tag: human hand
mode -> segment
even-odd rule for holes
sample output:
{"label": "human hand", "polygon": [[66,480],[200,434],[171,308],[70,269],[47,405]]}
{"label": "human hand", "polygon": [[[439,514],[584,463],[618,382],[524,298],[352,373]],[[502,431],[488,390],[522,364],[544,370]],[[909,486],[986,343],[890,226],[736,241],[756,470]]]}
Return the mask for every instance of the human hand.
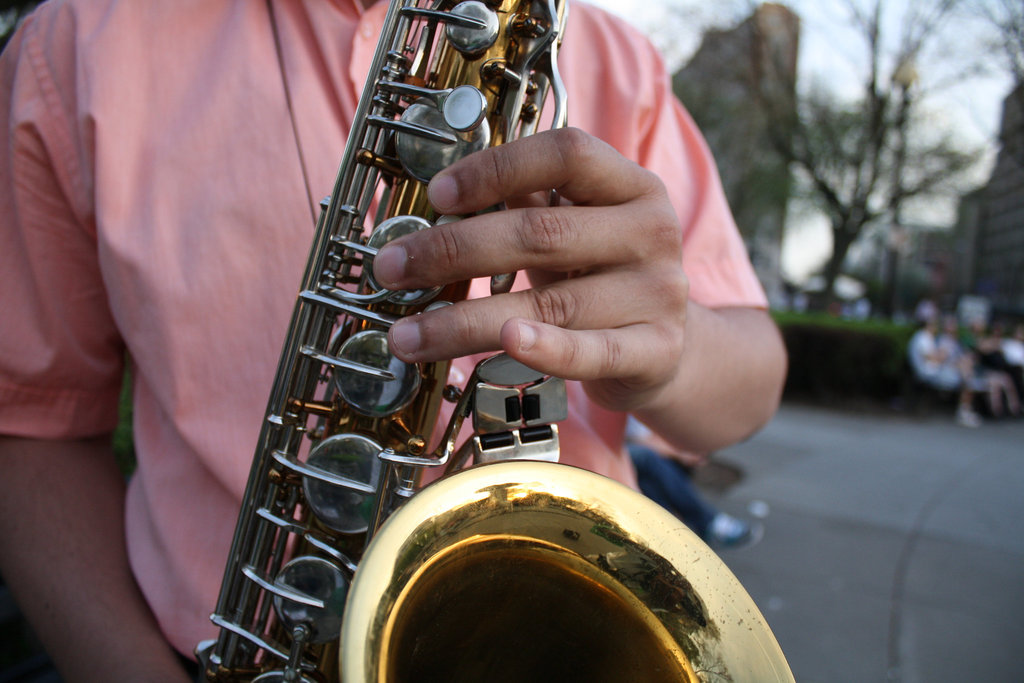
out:
{"label": "human hand", "polygon": [[[509,210],[482,214],[413,234],[386,245],[375,258],[374,275],[388,289],[416,289],[521,270],[529,272],[530,289],[471,300],[400,320],[388,335],[393,353],[406,362],[430,361],[501,349],[537,371],[581,381],[591,398],[608,409],[630,410],[646,403],[674,378],[682,354],[689,282],[681,266],[681,229],[661,180],[596,138],[573,128],[542,133],[479,152],[452,165],[432,180],[427,195],[438,213],[466,215],[506,202]],[[551,188],[571,204],[549,207],[545,201]]]}

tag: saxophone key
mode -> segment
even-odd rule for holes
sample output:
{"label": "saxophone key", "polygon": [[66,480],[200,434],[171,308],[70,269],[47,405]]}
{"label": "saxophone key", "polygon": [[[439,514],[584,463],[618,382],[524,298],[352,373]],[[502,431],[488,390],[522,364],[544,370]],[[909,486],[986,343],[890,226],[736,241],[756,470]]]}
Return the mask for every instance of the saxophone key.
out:
{"label": "saxophone key", "polygon": [[293,633],[298,628],[306,629],[303,635],[312,643],[323,643],[336,639],[340,632],[345,601],[350,583],[342,571],[330,561],[316,556],[300,556],[287,563],[275,579],[271,591],[274,595],[274,608],[278,616]]}
{"label": "saxophone key", "polygon": [[334,531],[347,534],[357,534],[366,531],[372,512],[372,497],[379,486],[382,468],[379,456],[382,447],[372,439],[358,434],[345,433],[334,435],[323,440],[313,448],[303,469],[303,490],[310,507],[321,524]]}
{"label": "saxophone key", "polygon": [[417,365],[403,362],[391,353],[386,334],[377,330],[365,330],[350,337],[342,344],[334,365],[333,382],[335,388],[352,410],[368,417],[383,417],[394,414],[409,404],[415,397],[421,385],[421,376]]}

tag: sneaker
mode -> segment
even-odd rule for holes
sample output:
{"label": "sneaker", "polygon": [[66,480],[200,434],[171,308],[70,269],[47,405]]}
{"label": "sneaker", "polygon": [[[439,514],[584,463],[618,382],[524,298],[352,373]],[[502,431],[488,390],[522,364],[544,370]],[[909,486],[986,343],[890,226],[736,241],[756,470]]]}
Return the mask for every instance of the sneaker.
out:
{"label": "sneaker", "polygon": [[708,528],[708,540],[711,545],[723,548],[733,548],[748,547],[760,541],[763,536],[763,525],[759,522],[750,523],[722,512],[716,514]]}
{"label": "sneaker", "polygon": [[965,427],[974,428],[980,427],[982,423],[982,418],[968,406],[960,406],[957,411],[956,418],[957,424]]}

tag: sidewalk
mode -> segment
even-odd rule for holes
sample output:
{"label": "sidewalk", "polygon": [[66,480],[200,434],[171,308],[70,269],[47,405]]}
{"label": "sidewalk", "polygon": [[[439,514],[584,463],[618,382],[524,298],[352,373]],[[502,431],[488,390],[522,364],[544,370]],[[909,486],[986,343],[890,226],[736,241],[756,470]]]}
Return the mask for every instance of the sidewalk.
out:
{"label": "sidewalk", "polygon": [[755,546],[721,554],[759,605],[801,683],[993,681],[1024,681],[1024,421],[988,422],[976,430],[955,426],[951,414],[922,419],[893,416],[846,414],[787,404],[764,430],[749,441],[716,454],[713,462],[740,468],[743,478],[722,492],[707,495],[726,511],[749,516],[749,511],[767,510],[765,538]]}

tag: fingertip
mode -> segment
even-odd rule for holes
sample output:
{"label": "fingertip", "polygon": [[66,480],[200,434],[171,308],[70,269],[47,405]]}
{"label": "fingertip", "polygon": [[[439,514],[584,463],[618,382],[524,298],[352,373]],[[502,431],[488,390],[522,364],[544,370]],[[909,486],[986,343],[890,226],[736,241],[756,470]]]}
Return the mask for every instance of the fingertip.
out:
{"label": "fingertip", "polygon": [[389,333],[389,345],[393,353],[401,359],[407,362],[412,361],[422,345],[422,332],[417,321],[410,318],[404,318],[393,325]]}
{"label": "fingertip", "polygon": [[459,195],[457,182],[451,174],[440,173],[431,180],[428,186],[428,198],[433,207],[442,212],[448,212],[454,210],[458,204]]}
{"label": "fingertip", "polygon": [[518,344],[519,352],[524,353],[531,351],[534,347],[537,341],[539,335],[539,331],[535,325],[527,321],[521,320],[517,322]]}
{"label": "fingertip", "polygon": [[521,318],[515,318],[505,322],[500,331],[500,341],[504,350],[514,357],[520,357],[533,349],[536,344],[539,334],[536,324]]}
{"label": "fingertip", "polygon": [[373,270],[374,277],[385,287],[393,287],[399,283],[404,276],[406,265],[408,261],[408,254],[403,246],[395,244],[387,244],[379,251],[374,259]]}

